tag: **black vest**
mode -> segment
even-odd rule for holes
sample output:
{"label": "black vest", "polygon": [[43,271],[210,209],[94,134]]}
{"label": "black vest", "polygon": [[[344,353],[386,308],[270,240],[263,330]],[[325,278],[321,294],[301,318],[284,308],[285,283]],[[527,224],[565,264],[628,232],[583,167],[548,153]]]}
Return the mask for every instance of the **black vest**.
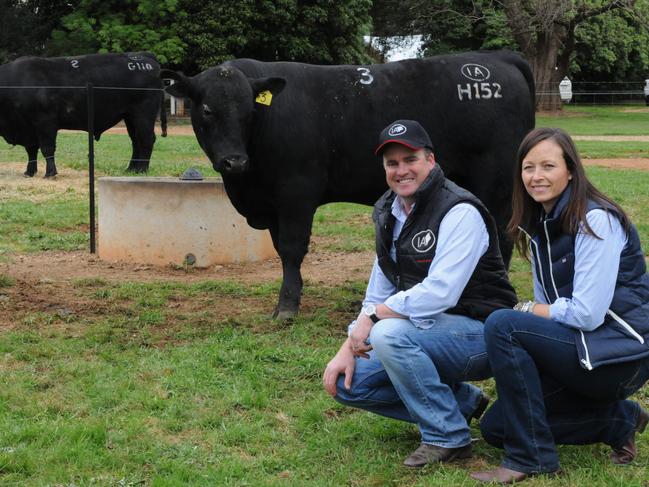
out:
{"label": "black vest", "polygon": [[[575,330],[575,340],[581,365],[588,370],[601,365],[641,359],[649,356],[649,277],[636,228],[632,226],[627,234],[627,243],[622,250],[614,295],[604,322],[601,326],[590,332]],[[568,186],[548,215],[544,215],[536,228],[526,230],[531,236],[530,248],[537,267],[537,277],[549,303],[553,303],[557,298],[572,298],[575,256],[575,237],[562,231],[561,218],[570,198],[570,186]],[[592,201],[588,201],[587,212],[596,209],[605,209],[616,216],[615,208]],[[619,320],[626,324],[644,339],[644,343],[630,332]]]}
{"label": "black vest", "polygon": [[396,195],[389,189],[377,202],[374,208],[373,217],[376,233],[376,249],[379,266],[388,279],[394,284],[399,291],[409,289],[425,279],[436,251],[439,228],[442,220],[451,208],[460,203],[469,203],[478,209],[485,223],[489,236],[489,248],[480,259],[456,306],[446,311],[447,313],[458,314],[484,321],[491,312],[503,308],[511,308],[517,301],[516,295],[508,279],[507,272],[500,253],[496,225],[485,206],[475,196],[446,179],[440,166],[436,164],[415,195],[416,201],[414,208],[408,217],[395,244],[396,252],[396,262],[390,257],[395,219],[391,212],[391,207]]}

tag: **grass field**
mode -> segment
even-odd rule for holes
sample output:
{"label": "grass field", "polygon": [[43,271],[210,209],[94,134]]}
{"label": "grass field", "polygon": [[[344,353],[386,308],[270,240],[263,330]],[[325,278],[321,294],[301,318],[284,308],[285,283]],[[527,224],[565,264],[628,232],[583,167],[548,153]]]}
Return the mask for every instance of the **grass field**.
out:
{"label": "grass field", "polygon": [[[0,467],[0,485],[39,486],[423,486],[476,485],[468,479],[468,471],[497,465],[502,453],[479,441],[472,461],[413,471],[399,465],[419,441],[415,427],[339,406],[322,391],[321,371],[341,342],[346,324],[357,314],[365,282],[348,280],[335,287],[307,280],[301,315],[291,324],[269,321],[268,312],[276,298],[280,282],[250,284],[235,280],[113,281],[101,275],[57,281],[47,279],[25,282],[12,276],[11,270],[26,263],[31,255],[47,250],[64,252],[87,248],[87,196],[82,187],[58,188],[54,185],[13,186],[0,179]],[[635,464],[621,469],[610,464],[605,445],[559,448],[564,475],[556,478],[537,477],[527,482],[528,486],[648,486],[649,432],[639,439],[640,454]],[[321,208],[315,216],[314,235],[325,240],[328,251],[356,253],[374,247],[368,207],[336,203]],[[587,173],[600,188],[620,202],[639,227],[644,249],[649,249],[649,172],[590,168]],[[623,126],[626,135],[649,135],[649,114],[626,125],[626,113],[611,108],[602,112],[580,107],[568,117],[544,118],[538,124],[557,125],[570,121],[570,133],[611,134]],[[190,165],[199,166],[207,176],[212,171],[193,137],[158,138],[150,175],[177,175]],[[129,152],[126,136],[105,135],[97,145],[97,169],[100,174],[122,175]],[[65,134],[59,140],[59,171],[85,168],[85,135]],[[607,157],[627,157],[648,147],[640,143],[580,144],[580,148]],[[521,298],[531,298],[529,267],[518,257],[512,263],[511,276]],[[0,144],[0,161],[23,161],[23,150]],[[649,388],[645,387],[634,397],[649,408]],[[480,384],[494,395],[493,380]]]}

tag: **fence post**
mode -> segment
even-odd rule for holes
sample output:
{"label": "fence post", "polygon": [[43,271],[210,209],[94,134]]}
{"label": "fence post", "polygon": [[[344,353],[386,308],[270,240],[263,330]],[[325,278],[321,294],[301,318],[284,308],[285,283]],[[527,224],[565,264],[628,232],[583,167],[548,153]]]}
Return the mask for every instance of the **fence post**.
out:
{"label": "fence post", "polygon": [[90,253],[96,253],[96,247],[95,215],[94,162],[94,92],[92,83],[88,82],[86,87],[87,91],[88,123],[88,150],[89,172],[89,216],[90,238]]}

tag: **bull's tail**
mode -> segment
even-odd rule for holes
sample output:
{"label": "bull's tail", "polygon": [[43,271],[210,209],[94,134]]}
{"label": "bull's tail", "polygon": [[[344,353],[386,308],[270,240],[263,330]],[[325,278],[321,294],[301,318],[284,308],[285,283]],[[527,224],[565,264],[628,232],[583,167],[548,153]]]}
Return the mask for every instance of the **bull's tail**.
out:
{"label": "bull's tail", "polygon": [[165,92],[166,91],[162,90],[161,95],[161,100],[160,119],[161,125],[162,137],[166,137],[167,135],[167,116],[165,104]]}

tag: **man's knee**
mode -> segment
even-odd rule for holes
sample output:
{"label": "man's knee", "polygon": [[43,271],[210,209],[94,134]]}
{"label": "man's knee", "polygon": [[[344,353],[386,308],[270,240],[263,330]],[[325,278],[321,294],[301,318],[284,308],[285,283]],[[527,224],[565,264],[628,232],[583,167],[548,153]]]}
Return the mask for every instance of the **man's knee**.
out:
{"label": "man's knee", "polygon": [[369,339],[374,350],[379,354],[383,351],[389,350],[396,346],[403,339],[408,326],[412,326],[407,320],[401,319],[384,319],[375,324],[371,330]]}

